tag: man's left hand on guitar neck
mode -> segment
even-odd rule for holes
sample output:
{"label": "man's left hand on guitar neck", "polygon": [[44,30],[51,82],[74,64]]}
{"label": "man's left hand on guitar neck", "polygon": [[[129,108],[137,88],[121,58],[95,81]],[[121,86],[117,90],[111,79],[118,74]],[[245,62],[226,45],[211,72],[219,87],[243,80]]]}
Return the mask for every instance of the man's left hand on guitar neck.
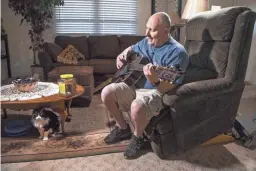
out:
{"label": "man's left hand on guitar neck", "polygon": [[170,81],[161,80],[160,82],[159,77],[159,76],[157,72],[155,71],[154,67],[155,66],[151,63],[148,64],[143,67],[144,76],[145,75],[148,80],[149,80],[152,85],[156,86],[157,90],[161,93],[165,93],[175,88],[176,86],[176,85],[169,82]]}

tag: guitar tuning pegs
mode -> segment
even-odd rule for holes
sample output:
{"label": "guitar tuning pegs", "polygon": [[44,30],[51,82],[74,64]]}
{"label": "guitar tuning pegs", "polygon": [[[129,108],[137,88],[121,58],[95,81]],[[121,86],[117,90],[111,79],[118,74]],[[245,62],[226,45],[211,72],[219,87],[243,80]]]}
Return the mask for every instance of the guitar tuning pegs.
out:
{"label": "guitar tuning pegs", "polygon": [[168,67],[173,71],[175,69],[174,66],[170,66],[172,67]]}
{"label": "guitar tuning pegs", "polygon": [[176,69],[180,69],[181,68],[179,64],[175,64],[174,66]]}

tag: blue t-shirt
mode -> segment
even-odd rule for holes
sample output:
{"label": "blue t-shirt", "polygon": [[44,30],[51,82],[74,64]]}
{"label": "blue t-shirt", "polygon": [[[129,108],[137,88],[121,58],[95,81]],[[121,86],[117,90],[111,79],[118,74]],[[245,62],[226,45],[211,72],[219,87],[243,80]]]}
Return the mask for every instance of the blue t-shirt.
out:
{"label": "blue t-shirt", "polygon": [[[140,54],[140,55],[148,57],[150,61],[153,65],[160,66],[165,66],[165,67],[174,65],[179,64],[182,70],[186,70],[189,63],[189,58],[187,53],[184,47],[179,43],[171,37],[170,36],[169,41],[168,41],[163,45],[160,47],[154,47],[149,44],[147,38],[145,38],[140,41],[134,45],[132,45],[132,50],[136,53]],[[151,83],[148,80],[143,88],[149,89],[153,89],[156,87],[153,87]],[[175,84],[182,84],[182,79],[183,81],[184,76],[183,76],[176,80]]]}

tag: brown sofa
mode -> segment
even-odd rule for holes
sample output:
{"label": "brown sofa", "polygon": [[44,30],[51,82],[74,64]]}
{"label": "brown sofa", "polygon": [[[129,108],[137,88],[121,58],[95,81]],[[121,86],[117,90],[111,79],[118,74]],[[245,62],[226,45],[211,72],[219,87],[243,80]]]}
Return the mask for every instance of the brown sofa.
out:
{"label": "brown sofa", "polygon": [[140,36],[124,35],[120,36],[114,35],[102,35],[100,36],[93,35],[89,36],[82,36],[78,37],[64,36],[55,36],[55,43],[45,42],[43,46],[43,51],[38,54],[39,61],[41,66],[43,67],[45,80],[47,80],[47,74],[53,69],[58,66],[68,65],[67,64],[57,63],[57,55],[65,48],[69,45],[73,45],[77,50],[85,56],[85,60],[79,61],[77,65],[88,66],[92,66],[95,74],[114,74],[116,71],[116,58],[124,49],[133,44],[144,38],[144,36]]}

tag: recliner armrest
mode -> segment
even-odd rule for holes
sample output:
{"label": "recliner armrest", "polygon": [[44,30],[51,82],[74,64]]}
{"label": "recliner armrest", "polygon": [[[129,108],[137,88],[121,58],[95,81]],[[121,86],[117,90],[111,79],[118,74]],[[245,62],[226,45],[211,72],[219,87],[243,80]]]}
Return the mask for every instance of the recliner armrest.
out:
{"label": "recliner armrest", "polygon": [[230,91],[239,90],[243,89],[244,85],[244,81],[237,82],[239,81],[232,83],[231,81],[224,78],[217,78],[219,79],[214,79],[199,81],[194,82],[185,84],[181,86],[177,89],[175,93],[168,93],[163,96],[163,101],[165,105],[169,105],[169,106],[173,105],[178,102],[183,101],[187,99],[191,100],[194,99],[199,99],[207,97],[214,95],[213,94],[226,92]]}
{"label": "recliner armrest", "polygon": [[177,89],[176,94],[180,96],[184,96],[199,95],[203,93],[208,93],[218,91],[225,89],[230,88],[231,84],[232,83],[224,78],[220,78],[218,79],[214,79],[199,81],[188,83],[181,86]]}

